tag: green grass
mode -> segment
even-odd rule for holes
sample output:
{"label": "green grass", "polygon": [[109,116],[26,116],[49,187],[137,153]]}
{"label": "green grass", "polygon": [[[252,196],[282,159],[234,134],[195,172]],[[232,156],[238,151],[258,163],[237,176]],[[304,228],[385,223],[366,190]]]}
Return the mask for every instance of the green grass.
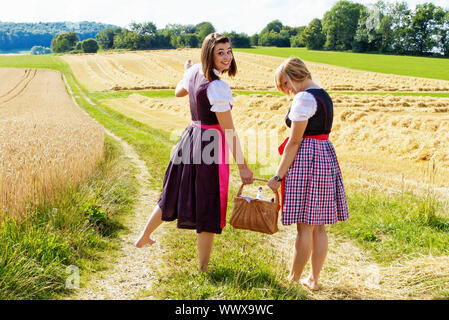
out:
{"label": "green grass", "polygon": [[100,92],[93,92],[89,93],[90,97],[98,100],[107,99],[127,98],[132,94],[140,94],[140,95],[152,98],[166,98],[175,97],[173,88],[169,90],[154,90],[148,91],[140,90],[126,91],[104,92],[98,91]]}
{"label": "green grass", "polygon": [[315,51],[304,48],[285,48],[263,47],[248,49],[234,49],[235,51],[281,57],[287,58],[291,56],[296,56],[306,61],[321,63],[345,67],[353,69],[383,73],[428,78],[445,80],[449,80],[449,59],[441,58],[420,57],[376,54],[357,53],[329,51]]}
{"label": "green grass", "polygon": [[330,230],[337,234],[343,235],[355,240],[370,252],[379,263],[389,263],[417,257],[421,255],[449,255],[449,218],[444,214],[445,204],[438,201],[430,195],[422,198],[403,193],[395,196],[390,196],[377,192],[361,193],[354,190],[347,195],[350,212],[350,219],[345,223],[340,223],[333,226]]}
{"label": "green grass", "polygon": [[48,69],[59,70],[58,60],[59,58],[53,55],[26,55],[22,56],[0,56],[0,67],[19,68],[41,68]]}

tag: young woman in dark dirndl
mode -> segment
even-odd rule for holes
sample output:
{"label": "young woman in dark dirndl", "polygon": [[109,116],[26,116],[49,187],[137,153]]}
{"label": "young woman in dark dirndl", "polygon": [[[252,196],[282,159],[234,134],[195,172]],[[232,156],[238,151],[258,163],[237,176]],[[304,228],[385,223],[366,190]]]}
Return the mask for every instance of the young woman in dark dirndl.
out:
{"label": "young woman in dark dirndl", "polygon": [[341,172],[333,145],[328,138],[331,131],[333,119],[333,103],[327,92],[312,80],[311,74],[304,63],[298,58],[289,58],[280,65],[275,72],[275,80],[277,88],[282,92],[288,95],[294,95],[293,101],[286,117],[286,125],[292,129],[290,135],[278,149],[282,157],[275,176],[268,181],[269,187],[276,191],[282,184],[282,221],[284,225],[297,224],[297,233],[292,264],[289,279],[296,282],[300,280],[304,267],[311,257],[311,271],[309,277],[301,280],[302,284],[313,290],[317,290],[319,275],[325,260],[328,248],[328,241],[325,225],[347,220],[349,216],[347,202]]}
{"label": "young woman in dark dirndl", "polygon": [[138,248],[156,243],[151,237],[154,230],[165,221],[177,220],[177,228],[197,230],[198,238],[199,271],[207,271],[214,235],[221,233],[226,224],[226,215],[229,174],[229,148],[238,166],[242,183],[249,184],[253,182],[253,175],[244,158],[240,142],[235,130],[231,114],[233,98],[230,86],[219,78],[220,74],[227,73],[232,77],[237,73],[237,67],[233,55],[230,38],[217,33],[211,33],[204,39],[201,51],[201,63],[193,65],[189,59],[186,63],[184,76],[177,86],[174,94],[178,97],[189,96],[192,123],[185,129],[174,151],[165,174],[162,193],[142,233],[135,244]]}

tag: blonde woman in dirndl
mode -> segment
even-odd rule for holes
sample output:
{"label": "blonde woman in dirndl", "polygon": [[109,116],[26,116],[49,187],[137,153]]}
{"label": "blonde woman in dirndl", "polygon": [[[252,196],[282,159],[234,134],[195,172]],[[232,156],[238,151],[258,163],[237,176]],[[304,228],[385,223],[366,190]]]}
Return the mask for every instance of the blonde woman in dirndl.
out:
{"label": "blonde woman in dirndl", "polygon": [[[269,180],[268,184],[271,189],[276,190],[282,185],[282,225],[297,224],[297,232],[292,265],[290,270],[289,279],[295,282],[299,281],[305,286],[313,290],[319,289],[319,276],[328,251],[328,241],[325,225],[331,225],[348,219],[349,215],[346,196],[340,169],[333,145],[329,140],[333,119],[333,106],[332,99],[325,90],[312,80],[311,74],[304,63],[298,58],[289,58],[280,65],[275,72],[275,80],[277,88],[285,94],[294,96],[293,101],[285,119],[286,125],[291,128],[290,135],[279,148],[279,153],[283,156],[274,177]],[[310,258],[311,264],[311,271],[307,278],[301,279],[304,268]]]}

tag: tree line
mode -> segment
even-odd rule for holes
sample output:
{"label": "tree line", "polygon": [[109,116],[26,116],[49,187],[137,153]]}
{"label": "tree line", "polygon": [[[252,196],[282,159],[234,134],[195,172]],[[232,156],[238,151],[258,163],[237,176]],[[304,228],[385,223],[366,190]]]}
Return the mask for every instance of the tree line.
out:
{"label": "tree line", "polygon": [[[233,31],[229,33],[224,33],[232,39],[234,47],[268,46],[283,47],[306,47],[313,50],[335,50],[359,52],[371,52],[413,55],[442,55],[449,56],[449,11],[430,2],[416,5],[415,9],[410,9],[405,1],[392,3],[380,0],[373,4],[366,6],[359,3],[346,0],[340,0],[331,9],[327,11],[321,19],[315,18],[308,25],[292,27],[283,24],[278,20],[271,21],[262,31],[251,36]],[[158,30],[152,22],[145,23],[132,23],[129,29],[123,28],[108,28],[101,31],[96,37],[100,47],[104,49],[151,49],[189,47],[193,48],[200,47],[204,37],[215,29],[210,22],[203,22],[197,25],[189,25],[169,24],[163,29]]]}
{"label": "tree line", "polygon": [[56,22],[22,23],[0,22],[0,50],[28,50],[35,46],[49,48],[54,37],[59,33],[72,32],[76,32],[79,38],[83,40],[90,38],[95,38],[96,34],[105,28],[111,27],[115,27],[114,25],[92,22],[83,21],[78,23],[68,22]]}
{"label": "tree line", "polygon": [[261,33],[251,36],[251,44],[260,46],[301,47],[317,50],[340,50],[358,52],[372,52],[417,55],[438,55],[443,54],[449,57],[449,11],[431,3],[417,4],[414,10],[410,9],[405,1],[401,2],[389,3],[382,0],[368,6],[345,0],[341,0],[325,13],[322,19],[315,18],[306,26],[293,28],[282,24],[279,20],[271,21]]}
{"label": "tree line", "polygon": [[[129,25],[129,29],[125,28],[107,28],[98,33],[96,37],[100,47],[105,50],[110,49],[129,49],[133,50],[150,49],[190,48],[196,48],[200,47],[204,39],[209,33],[216,32],[215,27],[209,22],[202,22],[196,25],[169,24],[164,28],[158,30],[154,23],[151,22],[139,23],[134,22]],[[249,36],[243,33],[238,33],[234,32],[224,33],[232,38],[234,47],[250,47],[250,40]]]}

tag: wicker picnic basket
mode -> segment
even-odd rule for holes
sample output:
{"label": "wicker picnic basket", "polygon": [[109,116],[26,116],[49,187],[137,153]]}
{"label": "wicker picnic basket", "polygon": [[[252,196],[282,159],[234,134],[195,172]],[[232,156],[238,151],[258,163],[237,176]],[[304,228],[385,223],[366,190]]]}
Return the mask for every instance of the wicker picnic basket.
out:
{"label": "wicker picnic basket", "polygon": [[[243,183],[234,199],[234,206],[230,221],[231,226],[238,229],[242,229],[265,233],[268,234],[275,234],[278,230],[279,195],[276,190],[274,201],[270,201],[255,199],[253,199],[248,202],[245,198],[241,197],[244,185]],[[263,181],[267,182],[268,180],[256,178],[253,180]]]}

